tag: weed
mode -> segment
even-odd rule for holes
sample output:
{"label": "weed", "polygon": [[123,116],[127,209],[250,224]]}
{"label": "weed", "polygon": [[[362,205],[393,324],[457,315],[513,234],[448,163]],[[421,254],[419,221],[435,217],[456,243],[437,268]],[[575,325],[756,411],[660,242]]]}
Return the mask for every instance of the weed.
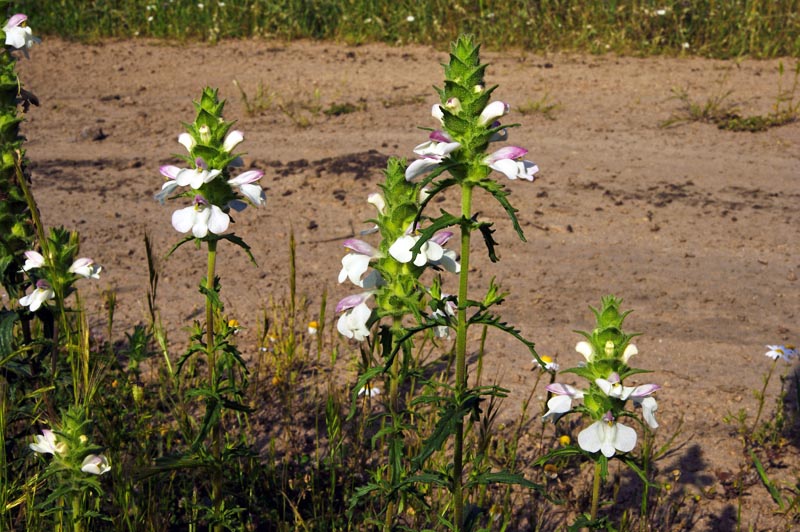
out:
{"label": "weed", "polygon": [[729,89],[723,89],[724,79],[720,82],[718,91],[702,103],[691,100],[686,89],[672,89],[673,98],[682,103],[681,111],[658,125],[663,128],[683,123],[696,122],[702,122],[714,124],[721,130],[757,132],[784,125],[797,121],[800,111],[800,101],[794,101],[800,77],[800,62],[796,63],[791,87],[787,89],[783,88],[784,68],[782,61],[779,65],[779,74],[778,87],[772,112],[765,115],[742,116],[738,108],[727,100],[734,92]]}
{"label": "weed", "polygon": [[562,105],[558,102],[554,102],[548,101],[549,93],[544,93],[542,97],[536,100],[529,100],[517,107],[518,112],[524,116],[531,115],[540,115],[550,120],[555,120],[555,112],[561,109]]}

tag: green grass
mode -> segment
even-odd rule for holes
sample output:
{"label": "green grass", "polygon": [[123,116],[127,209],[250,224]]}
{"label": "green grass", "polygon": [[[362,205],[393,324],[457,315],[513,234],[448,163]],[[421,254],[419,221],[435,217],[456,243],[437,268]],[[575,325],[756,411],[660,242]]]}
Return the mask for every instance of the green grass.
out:
{"label": "green grass", "polygon": [[459,33],[472,33],[486,46],[493,49],[515,47],[541,51],[563,49],[603,53],[609,51],[636,55],[686,54],[725,58],[746,55],[757,57],[800,56],[800,0],[662,0],[593,2],[573,0],[509,0],[505,2],[432,0],[428,2],[361,0],[237,0],[233,1],[155,0],[21,0],[15,8],[29,15],[31,26],[40,34],[58,35],[69,39],[90,40],[111,37],[150,37],[183,40],[214,41],[225,38],[331,39],[353,43],[370,42],[440,44],[453,40]]}

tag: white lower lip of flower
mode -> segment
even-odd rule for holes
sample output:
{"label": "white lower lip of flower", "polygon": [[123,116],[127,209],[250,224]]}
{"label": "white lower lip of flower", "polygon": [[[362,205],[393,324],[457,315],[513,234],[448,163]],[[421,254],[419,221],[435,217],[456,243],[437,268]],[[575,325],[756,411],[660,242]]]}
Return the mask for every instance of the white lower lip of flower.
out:
{"label": "white lower lip of flower", "polygon": [[613,457],[616,451],[624,452],[630,452],[635,446],[637,439],[637,435],[635,430],[620,423],[599,420],[580,432],[578,436],[578,442],[580,447],[587,452],[594,452],[601,451],[603,455],[609,458]]}
{"label": "white lower lip of flower", "polygon": [[337,323],[337,330],[345,337],[354,339],[357,341],[362,341],[371,334],[366,325],[373,312],[364,302],[343,313]]}

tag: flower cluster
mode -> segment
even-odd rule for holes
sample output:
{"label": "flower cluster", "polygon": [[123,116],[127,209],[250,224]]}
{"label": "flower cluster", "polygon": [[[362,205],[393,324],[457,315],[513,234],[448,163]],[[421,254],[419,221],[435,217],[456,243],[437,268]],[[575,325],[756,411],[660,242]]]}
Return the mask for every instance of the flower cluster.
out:
{"label": "flower cluster", "polygon": [[91,422],[86,418],[84,410],[80,407],[71,407],[63,413],[60,425],[55,430],[45,429],[40,433],[34,436],[34,442],[28,445],[33,452],[42,455],[53,455],[48,465],[48,472],[58,475],[58,481],[77,489],[82,485],[95,488],[98,486],[94,481],[86,479],[86,474],[101,476],[111,470],[109,461],[106,456],[100,453],[102,448],[91,443],[86,435],[90,429]]}
{"label": "flower cluster", "polygon": [[[58,436],[52,430],[44,429],[41,435],[34,435],[34,442],[29,445],[30,449],[39,454],[49,454],[62,459],[68,456],[69,452],[69,446],[64,442],[59,440]],[[80,467],[81,472],[97,475],[101,475],[111,470],[108,459],[102,454],[87,453],[81,462]]]}
{"label": "flower cluster", "polygon": [[3,28],[5,36],[5,45],[22,51],[26,58],[28,57],[28,51],[33,45],[42,42],[38,37],[33,36],[31,28],[27,24],[27,16],[24,14],[14,14],[7,22]]}
{"label": "flower cluster", "polygon": [[338,279],[341,284],[347,280],[364,291],[346,297],[337,304],[336,311],[342,313],[337,325],[339,332],[346,337],[361,341],[368,337],[373,311],[367,303],[374,296],[377,302],[377,317],[388,316],[400,317],[409,313],[419,315],[422,309],[421,294],[426,293],[418,287],[417,280],[426,268],[458,272],[460,267],[456,253],[444,247],[453,234],[450,230],[437,232],[427,239],[421,242],[420,225],[415,221],[419,205],[426,195],[425,189],[405,181],[404,176],[407,169],[399,160],[391,159],[386,174],[386,182],[382,185],[383,193],[370,194],[368,201],[377,209],[376,229],[370,232],[380,231],[382,239],[379,249],[360,239],[353,238],[345,241],[343,246],[350,251],[342,259],[342,267]]}
{"label": "flower cluster", "polygon": [[[622,417],[637,417],[625,408],[628,400],[641,409],[644,422],[652,429],[656,429],[658,424],[655,418],[657,403],[652,394],[661,388],[656,384],[646,384],[635,386],[625,386],[622,381],[629,376],[642,371],[629,367],[630,358],[638,354],[638,349],[630,341],[633,335],[626,335],[622,330],[622,323],[627,313],[619,313],[620,300],[610,296],[603,299],[601,310],[592,309],[597,319],[597,326],[591,334],[582,332],[587,339],[576,344],[576,350],[585,358],[585,362],[579,366],[564,371],[586,378],[589,382],[589,388],[579,389],[568,384],[552,383],[545,388],[553,395],[547,402],[548,410],[544,417],[556,420],[570,412],[581,412],[594,422],[578,434],[578,443],[581,449],[590,453],[601,452],[604,457],[611,458],[618,452],[625,453],[630,451],[636,446],[637,432],[617,420]],[[583,399],[582,406],[573,407],[573,400]]]}
{"label": "flower cluster", "polygon": [[256,206],[263,206],[266,200],[264,192],[257,183],[265,174],[259,170],[248,170],[235,177],[230,176],[231,169],[243,166],[242,158],[233,151],[245,138],[240,130],[231,130],[233,123],[224,121],[222,114],[225,102],[219,100],[215,89],[205,88],[200,102],[195,102],[197,117],[177,139],[189,154],[183,157],[187,163],[187,168],[164,164],[159,171],[166,179],[160,192],[154,198],[163,203],[167,198],[188,197],[193,201],[190,206],[176,210],[172,216],[172,225],[178,232],[185,233],[191,232],[194,237],[200,239],[205,238],[210,234],[219,235],[227,231],[231,222],[230,211],[241,211],[250,203]]}
{"label": "flower cluster", "polygon": [[20,298],[19,302],[21,306],[28,307],[31,312],[35,312],[48,301],[57,298],[65,298],[72,290],[72,284],[77,280],[83,278],[98,279],[102,268],[90,258],[84,257],[75,259],[78,238],[77,233],[70,233],[60,228],[51,230],[50,238],[45,244],[48,251],[47,258],[41,253],[31,250],[24,252],[25,261],[21,271],[26,273],[30,276],[34,290],[29,294]]}
{"label": "flower cluster", "polygon": [[775,361],[782,359],[787,363],[791,362],[794,358],[798,358],[800,355],[794,345],[766,345],[768,350],[764,355]]}
{"label": "flower cluster", "polygon": [[[498,121],[509,112],[511,106],[501,101],[489,101],[493,89],[485,89],[481,79],[476,79],[475,85],[468,87],[458,87],[451,83],[439,93],[444,103],[433,105],[431,113],[443,129],[431,131],[427,141],[415,146],[414,153],[420,157],[408,166],[404,175],[408,181],[429,173],[434,177],[447,169],[458,179],[460,166],[473,169],[463,178],[478,180],[485,178],[492,169],[512,180],[521,179],[532,182],[539,169],[533,162],[522,159],[529,151],[517,146],[506,146],[486,155],[488,144],[508,140],[508,130]],[[483,69],[476,65],[474,74],[480,78]],[[483,168],[481,172],[475,172],[474,168]],[[456,68],[452,64],[447,69]]]}

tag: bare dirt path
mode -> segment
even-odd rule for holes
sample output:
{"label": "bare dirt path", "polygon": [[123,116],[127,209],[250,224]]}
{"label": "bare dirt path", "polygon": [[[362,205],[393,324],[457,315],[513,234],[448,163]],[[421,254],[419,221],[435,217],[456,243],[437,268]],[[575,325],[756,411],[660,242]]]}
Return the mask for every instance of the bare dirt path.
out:
{"label": "bare dirt path", "polygon": [[[496,221],[501,262],[494,267],[483,256],[474,260],[476,291],[494,275],[512,294],[501,308],[504,317],[566,368],[577,362],[575,329],[591,329],[589,306],[611,292],[635,310],[627,324],[644,335],[639,339],[640,365],[655,370],[646,380],[661,383],[658,413],[664,438],[684,420],[678,452],[659,466],[664,473],[680,468],[680,485],[691,492],[708,491],[696,527],[723,531],[735,516],[735,494],[727,480],[738,471],[742,448],[722,419],[725,413],[757,407],[751,394],[768,368],[764,344],[800,341],[800,258],[797,253],[800,222],[800,122],[758,134],[726,132],[701,122],[662,130],[657,125],[679,109],[670,89],[685,88],[700,102],[728,87],[744,115],[769,112],[778,90],[778,61],[731,62],[673,58],[633,58],[488,52],[488,82],[501,85],[495,95],[517,108],[543,98],[558,105],[552,116],[512,114],[511,142],[527,148],[542,171],[535,182],[509,185],[529,242],[519,242],[497,208],[486,200],[481,214]],[[221,273],[225,305],[254,334],[268,297],[286,294],[288,233],[293,229],[298,241],[299,290],[317,302],[325,286],[333,302],[351,290],[336,283],[343,241],[372,214],[365,196],[376,190],[387,156],[408,156],[425,135],[417,126],[434,126],[429,114],[446,54],[428,47],[344,46],[327,43],[228,42],[213,46],[125,41],[89,46],[49,39],[18,67],[24,84],[42,100],[23,124],[34,187],[46,224],[61,224],[81,231],[83,252],[105,266],[102,282],[88,296],[98,327],[103,321],[99,291],[110,287],[118,293],[117,334],[143,319],[147,278],[142,234],[148,230],[162,253],[179,238],[169,224],[173,206],[161,206],[151,198],[162,182],[157,167],[174,161],[181,122],[193,119],[192,104],[204,85],[217,86],[228,101],[227,113],[245,133],[246,163],[266,171],[267,208],[238,214],[234,228],[253,248],[258,268],[234,247],[222,248]],[[188,245],[167,260],[161,285],[163,314],[175,340],[203,304],[195,289],[204,272],[204,258]],[[511,389],[506,416],[514,416],[531,387],[531,362],[523,347],[493,336],[489,343],[487,375]],[[293,118],[276,107],[249,117],[233,79],[253,98],[260,82],[275,102],[316,105],[352,104],[357,111],[336,116],[297,111]],[[743,525],[770,529],[772,506],[764,489],[755,483],[747,489]],[[797,481],[799,443],[796,429],[771,472],[779,482]]]}

